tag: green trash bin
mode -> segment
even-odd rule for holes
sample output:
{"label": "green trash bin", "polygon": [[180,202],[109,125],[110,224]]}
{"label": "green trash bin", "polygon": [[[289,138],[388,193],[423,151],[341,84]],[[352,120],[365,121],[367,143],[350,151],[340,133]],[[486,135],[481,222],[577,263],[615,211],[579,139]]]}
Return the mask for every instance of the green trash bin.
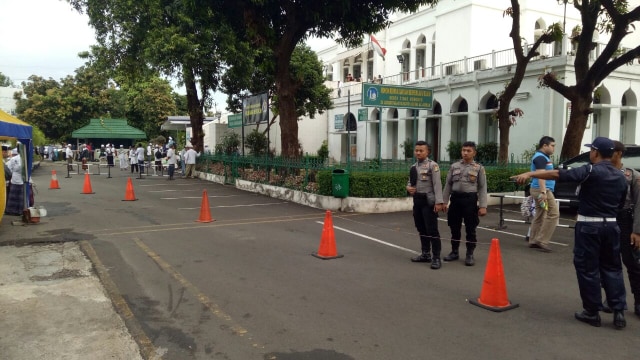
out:
{"label": "green trash bin", "polygon": [[343,169],[334,169],[332,172],[332,196],[340,198],[344,198],[348,197],[349,193],[349,175],[347,170]]}

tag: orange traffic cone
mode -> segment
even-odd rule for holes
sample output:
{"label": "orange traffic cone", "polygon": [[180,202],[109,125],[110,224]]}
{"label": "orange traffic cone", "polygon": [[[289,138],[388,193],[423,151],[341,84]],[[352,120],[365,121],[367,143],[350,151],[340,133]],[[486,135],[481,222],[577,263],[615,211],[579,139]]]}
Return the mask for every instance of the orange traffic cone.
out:
{"label": "orange traffic cone", "polygon": [[334,229],[332,221],[331,211],[327,209],[326,213],[325,218],[319,249],[317,253],[312,253],[313,256],[324,260],[331,259],[340,258],[344,256],[337,253],[335,241],[335,236]]}
{"label": "orange traffic cone", "polygon": [[198,220],[195,221],[199,222],[210,222],[215,221],[211,216],[210,212],[209,205],[208,197],[206,189],[204,190],[203,191],[203,196],[202,200],[201,205],[200,215]]}
{"label": "orange traffic cone", "polygon": [[508,300],[505,280],[499,244],[499,240],[493,237],[491,245],[484,278],[483,285],[480,296],[477,300],[470,300],[470,303],[492,311],[500,312],[516,308],[520,304],[513,304]]}
{"label": "orange traffic cone", "polygon": [[138,200],[135,196],[133,185],[131,177],[129,177],[127,183],[125,197],[126,198],[122,200],[124,201],[134,201]]}
{"label": "orange traffic cone", "polygon": [[94,192],[92,190],[92,188],[90,180],[90,175],[87,171],[87,173],[85,173],[85,178],[83,190],[82,194],[94,194]]}
{"label": "orange traffic cone", "polygon": [[60,189],[60,187],[57,178],[56,171],[54,170],[52,170],[52,175],[49,189]]}

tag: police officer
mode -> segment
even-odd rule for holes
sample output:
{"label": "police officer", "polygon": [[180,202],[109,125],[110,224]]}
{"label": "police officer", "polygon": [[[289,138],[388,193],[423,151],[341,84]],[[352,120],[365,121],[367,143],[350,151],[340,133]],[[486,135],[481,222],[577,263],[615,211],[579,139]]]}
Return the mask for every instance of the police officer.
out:
{"label": "police officer", "polygon": [[620,251],[623,263],[627,270],[631,290],[634,296],[634,313],[640,317],[640,219],[640,172],[630,168],[623,168],[622,157],[626,149],[624,145],[618,141],[614,141],[614,152],[611,161],[616,168],[621,169],[626,179],[628,188],[623,208],[618,211],[617,218],[617,222],[620,229]]}
{"label": "police officer", "polygon": [[461,228],[463,220],[466,228],[466,250],[465,265],[472,267],[475,263],[473,253],[477,243],[476,228],[479,223],[479,217],[487,214],[487,198],[486,175],[484,167],[473,160],[477,152],[475,142],[468,141],[463,143],[461,153],[463,159],[451,165],[445,182],[443,211],[448,211],[448,224],[451,230],[451,239],[452,250],[450,254],[445,257],[443,261],[453,261],[459,259],[459,249],[461,237]]}
{"label": "police officer", "polygon": [[[408,193],[413,196],[413,215],[415,225],[419,233],[421,245],[421,255],[410,259],[413,262],[431,262],[431,269],[437,269],[441,268],[441,261],[440,257],[441,249],[441,244],[440,235],[438,229],[438,212],[442,210],[443,203],[442,188],[439,167],[437,163],[427,158],[430,152],[430,146],[424,141],[417,141],[414,148],[414,152],[417,162],[411,166],[409,180],[406,188]],[[433,259],[431,255],[431,249],[433,253]]]}
{"label": "police officer", "polygon": [[620,255],[620,230],[616,221],[616,216],[626,197],[627,183],[623,173],[610,162],[615,147],[613,141],[605,137],[596,137],[592,143],[584,145],[590,148],[590,164],[570,169],[558,169],[540,172],[528,172],[513,177],[518,183],[522,184],[532,177],[548,180],[569,181],[578,182],[578,213],[574,238],[574,262],[584,311],[575,313],[575,319],[597,327],[602,326],[599,311],[602,307],[601,282],[605,291],[608,305],[614,311],[613,325],[620,330],[626,326],[624,311],[626,304],[626,297]]}

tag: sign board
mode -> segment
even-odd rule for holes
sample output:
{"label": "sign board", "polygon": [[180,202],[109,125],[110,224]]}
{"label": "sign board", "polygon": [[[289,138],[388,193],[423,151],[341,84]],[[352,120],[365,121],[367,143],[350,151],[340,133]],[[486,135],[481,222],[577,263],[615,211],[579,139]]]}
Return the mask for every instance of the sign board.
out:
{"label": "sign board", "polygon": [[258,124],[263,122],[268,123],[269,110],[268,97],[267,93],[266,93],[250,97],[243,100],[243,124],[246,125]]}
{"label": "sign board", "polygon": [[386,85],[366,83],[363,83],[361,105],[363,106],[393,108],[422,109],[431,110],[433,106],[433,90],[431,89],[416,87]]}
{"label": "sign board", "polygon": [[231,128],[235,128],[242,127],[242,114],[234,114],[228,116],[228,127]]}
{"label": "sign board", "polygon": [[367,121],[368,119],[368,109],[366,108],[360,108],[362,109],[358,109],[358,121]]}
{"label": "sign board", "polygon": [[344,128],[344,122],[343,117],[344,119],[344,114],[336,114],[334,118],[334,129],[337,130],[343,130]]}

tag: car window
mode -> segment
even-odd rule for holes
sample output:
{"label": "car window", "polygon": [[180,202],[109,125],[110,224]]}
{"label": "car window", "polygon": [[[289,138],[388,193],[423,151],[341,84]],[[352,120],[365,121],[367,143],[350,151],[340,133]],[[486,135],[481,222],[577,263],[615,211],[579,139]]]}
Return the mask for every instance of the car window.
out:
{"label": "car window", "polygon": [[562,163],[561,164],[561,168],[567,169],[579,167],[589,163],[589,152],[585,152],[577,156]]}

